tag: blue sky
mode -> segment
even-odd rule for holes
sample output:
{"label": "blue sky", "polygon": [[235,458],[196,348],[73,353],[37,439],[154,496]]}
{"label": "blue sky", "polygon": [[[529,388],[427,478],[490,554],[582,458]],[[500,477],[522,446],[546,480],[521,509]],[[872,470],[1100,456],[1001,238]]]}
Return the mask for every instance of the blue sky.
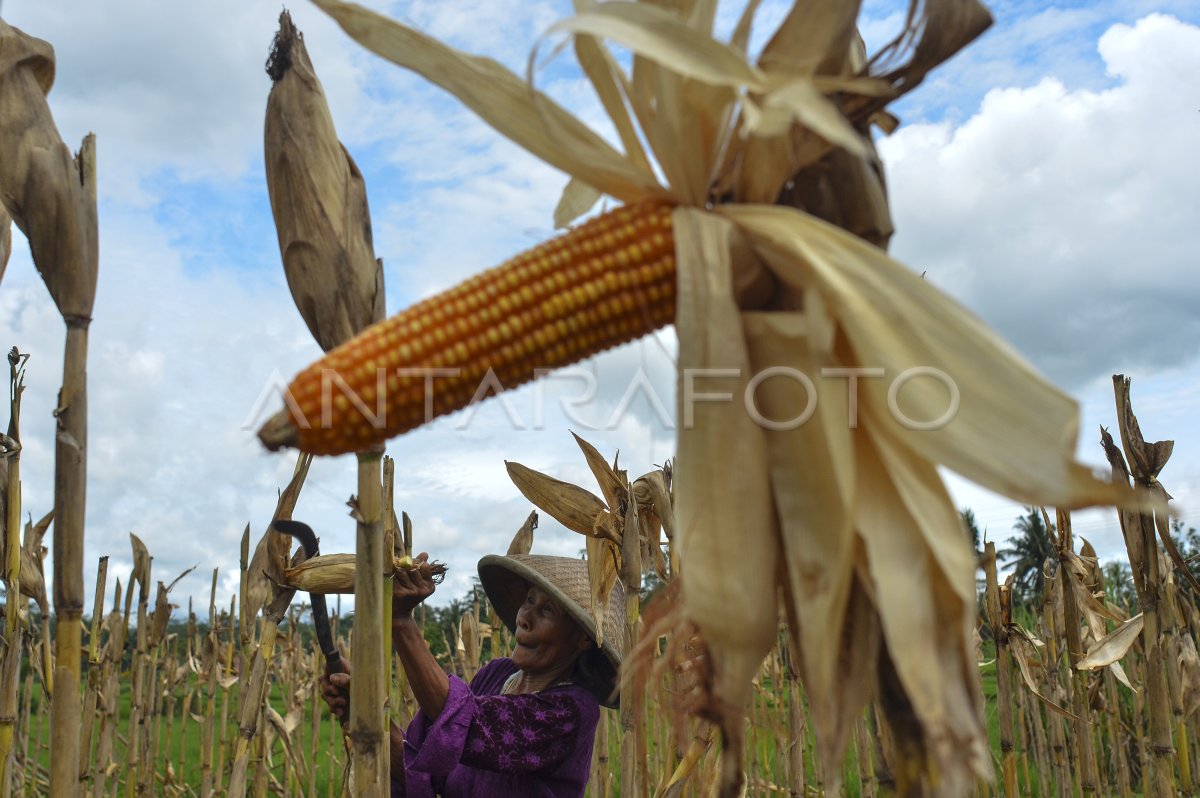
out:
{"label": "blue sky", "polygon": [[[278,4],[229,0],[190,5],[114,0],[99,6],[4,0],[4,20],[56,45],[59,75],[49,100],[65,140],[74,146],[88,129],[98,134],[102,261],[90,369],[93,401],[87,564],[110,553],[110,574],[125,576],[131,567],[127,533],[135,530],[155,556],[156,578],[167,580],[194,564],[201,567],[176,588],[177,599],[206,596],[212,566],[222,570],[219,599],[236,589],[237,542],[246,523],[260,536],[291,469],[291,458],[264,453],[252,435],[254,404],[274,374],[287,379],[319,354],[287,295],[267,198],[262,163],[262,120],[270,84],[262,69],[279,13]],[[994,3],[997,25],[896,106],[903,128],[881,143],[897,229],[891,252],[978,313],[1083,405],[1080,458],[1099,465],[1098,426],[1113,426],[1111,373],[1134,376],[1134,401],[1147,437],[1176,439],[1175,455],[1162,476],[1190,524],[1200,524],[1200,425],[1193,418],[1200,392],[1200,283],[1194,276],[1200,169],[1193,142],[1199,140],[1200,2]],[[565,178],[504,141],[439,91],[360,50],[312,6],[292,8],[328,95],[339,133],[366,175],[379,257],[384,258],[390,313],[550,236],[552,211]],[[399,504],[413,517],[418,544],[453,566],[444,597],[463,592],[479,555],[504,548],[530,509],[503,473],[505,458],[590,485],[568,426],[639,474],[673,455],[673,433],[643,400],[612,429],[585,429],[556,411],[554,397],[578,389],[568,378],[482,405],[466,427],[454,416],[392,442]],[[51,411],[61,369],[61,324],[17,234],[13,257],[0,285],[0,346],[31,352],[25,408],[25,507],[36,516],[48,510],[52,491]],[[520,72],[534,40],[571,5],[537,0],[413,0],[370,4],[472,52],[487,53]],[[673,407],[673,333],[669,330],[587,363],[602,385],[591,419],[599,426],[640,374]],[[296,512],[321,530],[325,551],[352,551],[354,530],[343,507],[355,484],[352,458],[318,461]],[[955,480],[951,488],[1000,542],[1021,508]],[[589,120],[598,114],[566,56],[539,74],[539,84]],[[1107,558],[1121,555],[1121,539],[1111,512],[1079,514],[1075,526]],[[870,1],[863,12],[864,36],[876,45],[900,25],[901,5]],[[582,540],[544,517],[534,550],[574,555]],[[513,430],[506,406],[531,426],[538,389],[550,396],[543,430]],[[764,21],[784,8],[764,2]]]}

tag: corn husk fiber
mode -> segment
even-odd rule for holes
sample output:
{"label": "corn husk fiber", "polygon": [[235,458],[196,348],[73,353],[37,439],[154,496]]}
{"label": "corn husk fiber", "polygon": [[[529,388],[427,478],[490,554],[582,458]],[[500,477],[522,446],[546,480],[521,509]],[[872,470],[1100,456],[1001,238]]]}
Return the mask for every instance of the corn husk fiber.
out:
{"label": "corn husk fiber", "polygon": [[[576,15],[553,26],[553,36],[566,36],[616,131],[619,146],[609,143],[536,89],[534,71],[541,45],[535,47],[525,81],[489,60],[460,53],[418,31],[341,0],[314,0],[363,46],[448,90],[505,136],[570,176],[555,218],[564,225],[603,194],[625,202],[663,195],[675,202],[680,394],[675,528],[681,561],[683,622],[698,627],[714,666],[705,713],[720,722],[727,748],[720,793],[739,793],[742,719],[752,679],[784,616],[811,707],[825,772],[835,783],[852,726],[869,694],[878,696],[903,759],[894,769],[901,793],[958,796],[990,772],[972,640],[975,622],[974,559],[937,468],[943,465],[1018,501],[1068,508],[1130,500],[1130,490],[1098,479],[1074,459],[1079,408],[1036,373],[976,317],[881,250],[892,233],[882,171],[870,140],[870,127],[895,128],[885,108],[987,27],[991,17],[975,0],[934,0],[912,7],[901,35],[877,54],[866,54],[856,33],[857,3],[796,2],[753,63],[745,55],[758,4],[747,3],[730,42],[713,39],[714,2],[575,3]],[[690,403],[686,397],[721,392],[741,398],[754,376],[774,367],[799,371],[814,384],[774,378],[754,385],[759,412],[768,419],[791,419],[815,393],[819,410],[802,425],[771,425],[752,420],[739,401]],[[597,503],[522,474],[522,492],[557,497],[563,522],[599,545]],[[959,412],[937,430],[915,430],[898,419],[937,420],[948,408],[948,388],[936,379],[912,379],[895,397],[888,390],[899,375],[914,367],[934,369],[954,382]],[[874,369],[855,383],[857,414],[849,416],[850,372]],[[632,52],[632,68],[625,70],[610,44]]]}

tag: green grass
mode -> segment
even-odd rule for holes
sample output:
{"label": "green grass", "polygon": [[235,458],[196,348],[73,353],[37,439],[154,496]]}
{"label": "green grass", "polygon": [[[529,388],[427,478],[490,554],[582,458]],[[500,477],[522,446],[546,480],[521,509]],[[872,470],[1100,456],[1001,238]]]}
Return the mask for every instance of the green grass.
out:
{"label": "green grass", "polygon": [[[165,783],[168,761],[174,772],[175,784],[198,786],[201,782],[201,739],[204,724],[189,716],[185,721],[181,716],[186,689],[175,690],[175,703],[172,714],[168,719],[165,700],[159,717],[147,718],[142,734],[154,734],[156,725],[161,729],[156,764],[157,781],[160,787]],[[324,709],[324,704],[318,701],[318,710],[322,716],[315,762],[308,762],[314,769],[315,796],[334,795],[342,777],[344,755],[339,732]],[[29,720],[30,742],[30,757],[44,778],[49,764],[49,712],[44,713],[40,694],[34,701]],[[118,766],[112,778],[124,782],[131,706],[129,680],[123,677],[118,701],[114,759]],[[216,782],[218,786],[226,785],[238,731],[236,726],[237,686],[230,690],[229,724],[216,732],[217,744],[225,746],[224,771]],[[306,700],[304,719],[293,734],[305,761],[311,760],[311,721],[310,702]],[[271,771],[276,779],[283,779],[285,756],[282,746],[277,743],[273,754]],[[276,683],[271,689],[270,704],[282,715],[287,709],[282,687]],[[196,690],[190,713],[202,716],[205,707],[198,700],[205,698],[202,690]],[[306,784],[298,785],[299,791],[288,790],[288,794],[308,794]],[[27,784],[27,795],[44,794],[32,784]],[[218,688],[215,722],[219,722],[221,696]],[[93,752],[99,737],[99,722],[93,733]],[[252,782],[254,772],[252,763],[248,778]],[[34,746],[35,735],[40,743]],[[214,769],[217,755],[214,748]]]}

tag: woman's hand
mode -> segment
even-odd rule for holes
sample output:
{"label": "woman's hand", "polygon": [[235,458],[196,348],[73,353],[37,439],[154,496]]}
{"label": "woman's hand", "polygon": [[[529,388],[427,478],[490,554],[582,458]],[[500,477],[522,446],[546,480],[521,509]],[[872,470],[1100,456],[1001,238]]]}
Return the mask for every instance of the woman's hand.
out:
{"label": "woman's hand", "polygon": [[349,719],[349,709],[350,663],[345,659],[341,659],[341,665],[345,672],[323,674],[319,680],[319,684],[322,698],[330,708],[330,712],[342,723],[346,723]]}
{"label": "woman's hand", "polygon": [[394,574],[392,599],[393,621],[410,618],[414,609],[435,592],[436,587],[433,576],[427,567],[428,554],[423,552],[414,557],[414,566],[410,569],[397,569]]}

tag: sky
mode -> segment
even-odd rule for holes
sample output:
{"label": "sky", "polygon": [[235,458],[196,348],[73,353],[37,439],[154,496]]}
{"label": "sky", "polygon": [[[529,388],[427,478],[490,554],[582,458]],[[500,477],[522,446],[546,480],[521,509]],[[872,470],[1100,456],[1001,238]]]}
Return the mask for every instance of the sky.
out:
{"label": "sky", "polygon": [[[320,355],[288,294],[267,197],[262,154],[262,125],[270,82],[263,69],[280,10],[277,3],[213,0],[200,4],[113,0],[99,5],[3,0],[4,20],[55,45],[59,70],[49,102],[64,140],[74,148],[89,130],[97,133],[101,267],[90,345],[89,479],[85,562],[89,597],[97,558],[109,554],[109,586],[131,572],[130,531],[144,540],[154,558],[154,578],[168,581],[195,565],[171,595],[182,608],[192,596],[203,618],[213,568],[219,568],[218,602],[226,605],[238,586],[239,541],[248,523],[256,543],[293,468],[294,456],[263,451],[253,432],[279,405],[278,386]],[[1175,439],[1175,453],[1160,476],[1185,523],[1200,526],[1200,280],[1194,278],[1200,197],[1200,83],[1200,1],[998,2],[995,26],[894,107],[903,126],[880,142],[896,229],[890,253],[985,319],[1038,369],[1081,402],[1079,459],[1103,467],[1098,430],[1115,427],[1112,374],[1132,376],[1134,407],[1147,440]],[[314,7],[302,2],[290,9],[321,78],[340,137],[364,172],[391,314],[553,235],[552,212],[566,178],[501,138],[442,92],[362,50]],[[391,441],[397,505],[413,519],[416,546],[451,566],[436,604],[464,595],[481,555],[504,550],[532,508],[506,477],[507,459],[596,490],[570,429],[637,476],[674,456],[674,332],[669,329]],[[63,325],[15,230],[14,253],[0,284],[0,348],[30,353],[23,416],[23,508],[37,518],[53,505],[53,409],[62,369]],[[366,3],[467,51],[489,55],[521,74],[538,35],[571,10],[567,0],[406,0]],[[353,551],[355,526],[344,503],[357,488],[353,456],[316,460],[294,515],[317,528],[324,552]],[[988,538],[1003,548],[1022,507],[947,474],[956,503],[973,509]],[[538,84],[588,121],[599,121],[598,105],[570,61],[563,55],[539,72]],[[1114,512],[1086,510],[1073,524],[1105,560],[1125,557]],[[870,0],[859,23],[869,47],[879,46],[903,24],[903,6],[891,0]],[[533,551],[576,556],[584,541],[543,514]],[[597,396],[578,410],[567,405],[594,378]],[[785,7],[764,1],[763,27]],[[739,5],[725,2],[721,17],[727,27]]]}

